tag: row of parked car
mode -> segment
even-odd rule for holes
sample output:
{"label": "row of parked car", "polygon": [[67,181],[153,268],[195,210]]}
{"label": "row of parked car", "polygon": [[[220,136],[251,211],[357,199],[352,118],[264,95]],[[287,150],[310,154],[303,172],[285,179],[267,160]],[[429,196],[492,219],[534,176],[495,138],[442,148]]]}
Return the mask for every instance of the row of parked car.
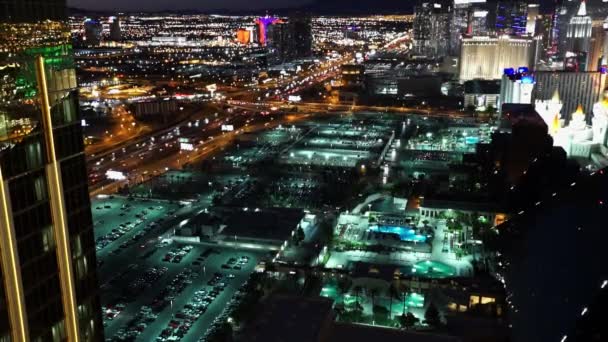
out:
{"label": "row of parked car", "polygon": [[199,338],[198,342],[207,342],[210,336],[212,336],[217,333],[221,326],[223,324],[228,321],[228,318],[232,316],[233,312],[237,309],[241,301],[246,295],[246,290],[249,280],[247,280],[232,297],[225,307],[221,314],[215,318],[212,324],[209,328],[201,338]]}
{"label": "row of parked car", "polygon": [[243,266],[247,264],[249,262],[250,258],[247,256],[241,256],[239,259],[232,257],[225,262],[221,267],[224,269],[230,269],[241,270]]}
{"label": "row of parked car", "polygon": [[138,294],[145,289],[150,287],[169,270],[165,267],[151,267],[145,271],[142,275],[131,282],[128,287],[130,294]]}
{"label": "row of parked car", "polygon": [[[105,235],[101,236],[96,239],[96,250],[99,251],[103,249],[136,227],[144,223],[148,219],[147,217],[148,211],[145,209],[136,214],[134,222],[129,221],[122,223],[117,227],[113,229]],[[134,236],[131,240],[127,241],[120,245],[121,250],[122,249],[126,248],[135,243],[137,239],[141,238],[144,234],[148,232],[156,226],[158,222],[150,222],[150,223],[139,232],[138,231],[137,237]],[[130,209],[130,204],[124,204],[121,209],[125,212],[120,213],[119,216],[124,216]],[[118,248],[111,253],[116,254],[121,253]],[[158,210],[162,209],[162,205],[155,208]],[[149,207],[148,210],[154,210],[154,207]],[[106,206],[103,208],[108,208],[111,206]],[[102,209],[102,207],[97,207],[97,209]],[[162,218],[158,220],[162,222]]]}
{"label": "row of parked car", "polygon": [[158,295],[153,298],[152,303],[152,307],[155,312],[160,312],[166,307],[189,285],[193,283],[193,280],[199,277],[199,273],[193,271],[189,268],[186,268],[174,277],[171,281]]}
{"label": "row of parked car", "polygon": [[192,284],[193,280],[200,275],[188,268],[186,268],[174,277],[169,283],[158,295],[153,298],[151,305],[142,307],[139,313],[114,335],[109,341],[115,342],[120,341],[135,341],[140,334],[150,325],[154,323],[161,311],[165,308],[190,284]]}
{"label": "row of parked car", "polygon": [[172,250],[165,254],[165,255],[162,260],[166,262],[179,263],[180,263],[185,256],[194,248],[192,245],[185,245],[180,247],[172,249]]}
{"label": "row of parked car", "polygon": [[220,273],[215,273],[213,278],[208,282],[214,284],[211,288],[205,289],[197,290],[194,295],[185,306],[175,314],[175,318],[171,320],[167,326],[156,339],[157,342],[170,342],[179,341],[186,335],[193,325],[206,311],[208,307],[221,293],[227,285],[226,282],[229,277],[225,276]]}
{"label": "row of parked car", "polygon": [[138,336],[146,329],[148,325],[154,323],[158,316],[149,306],[142,306],[140,310],[136,315],[126,326],[122,328],[115,334],[113,338],[106,339],[106,341],[116,342],[117,341],[135,341]]}

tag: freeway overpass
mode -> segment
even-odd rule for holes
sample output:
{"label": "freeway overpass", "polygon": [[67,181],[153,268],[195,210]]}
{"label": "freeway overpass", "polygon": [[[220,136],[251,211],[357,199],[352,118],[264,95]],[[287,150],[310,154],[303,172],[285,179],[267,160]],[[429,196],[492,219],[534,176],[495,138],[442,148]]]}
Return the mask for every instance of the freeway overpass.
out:
{"label": "freeway overpass", "polygon": [[252,102],[232,100],[225,102],[229,105],[239,108],[256,111],[287,109],[288,112],[290,108],[296,107],[298,112],[313,112],[317,113],[328,112],[374,112],[418,115],[432,117],[455,118],[469,118],[472,116],[469,113],[457,110],[443,110],[395,106],[377,106],[363,105],[341,104],[332,104],[320,102],[301,102],[288,104],[284,102],[276,101]]}

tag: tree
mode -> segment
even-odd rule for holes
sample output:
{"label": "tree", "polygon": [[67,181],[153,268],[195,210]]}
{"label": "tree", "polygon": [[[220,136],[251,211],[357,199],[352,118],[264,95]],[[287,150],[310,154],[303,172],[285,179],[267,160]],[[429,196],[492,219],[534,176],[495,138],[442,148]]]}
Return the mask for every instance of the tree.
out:
{"label": "tree", "polygon": [[398,316],[399,322],[401,326],[402,327],[406,329],[410,329],[416,325],[420,320],[411,313],[412,312],[408,312],[406,313],[401,314],[403,315]]}
{"label": "tree", "polygon": [[391,283],[388,289],[389,303],[389,319],[392,318],[392,307],[393,299],[400,299],[400,295],[393,283]]}
{"label": "tree", "polygon": [[380,305],[376,305],[372,307],[374,319],[376,321],[386,321],[387,318],[391,316],[389,312],[384,306]]}
{"label": "tree", "polygon": [[489,114],[495,114],[496,112],[496,108],[492,105],[488,105],[485,112]]}
{"label": "tree", "polygon": [[233,331],[232,327],[229,323],[225,322],[222,322],[218,327],[218,329],[207,338],[208,341],[215,342],[228,342],[233,341]]}
{"label": "tree", "polygon": [[432,302],[427,309],[425,313],[425,322],[429,325],[433,327],[437,327],[441,325],[441,321],[439,312],[435,305]]}
{"label": "tree", "polygon": [[356,300],[356,305],[359,305],[359,298],[362,291],[362,287],[358,285],[356,285],[353,290]]}
{"label": "tree", "polygon": [[406,301],[408,289],[404,287],[402,288],[401,289],[401,295],[403,303],[403,314],[405,314],[406,308]]}
{"label": "tree", "polygon": [[343,295],[347,293],[351,286],[351,282],[349,278],[345,277],[338,279],[337,285],[339,292]]}
{"label": "tree", "polygon": [[373,287],[375,288],[370,289],[370,294],[372,301],[372,307],[375,307],[375,299],[379,292],[378,288],[377,288]]}

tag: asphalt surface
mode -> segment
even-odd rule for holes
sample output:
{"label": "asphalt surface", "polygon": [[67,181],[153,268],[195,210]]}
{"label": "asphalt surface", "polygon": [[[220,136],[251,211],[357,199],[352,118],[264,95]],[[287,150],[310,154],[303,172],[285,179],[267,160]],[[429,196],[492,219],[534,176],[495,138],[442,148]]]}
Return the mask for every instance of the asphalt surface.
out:
{"label": "asphalt surface", "polygon": [[[227,285],[209,306],[204,314],[194,321],[190,329],[180,341],[195,341],[199,339],[223,310],[233,295],[254,270],[256,264],[267,252],[256,250],[241,250],[209,244],[194,244],[192,250],[178,263],[163,261],[164,256],[170,251],[184,245],[175,242],[161,246],[161,240],[169,237],[174,227],[207,204],[201,203],[183,207],[163,201],[128,200],[119,197],[94,200],[93,206],[94,218],[97,223],[96,236],[101,236],[111,231],[115,225],[129,221],[134,222],[134,215],[145,209],[148,213],[145,220],[130,231],[98,252],[98,260],[103,263],[99,268],[100,281],[102,292],[102,305],[107,306],[125,305],[124,310],[111,320],[106,321],[105,334],[107,339],[112,340],[139,312],[142,306],[151,306],[153,301],[179,273],[187,269],[198,275],[173,299],[172,304],[165,307],[159,312],[156,320],[146,326],[136,340],[141,341],[154,341],[168,325],[176,313],[192,300],[197,290],[211,291],[213,287],[207,284],[216,272],[224,274],[223,280]],[[166,267],[166,271],[160,278],[135,293],[128,290],[130,284],[152,267]],[[158,222],[162,216],[162,221],[128,247],[120,248],[121,244],[128,241],[151,222]],[[240,270],[221,268],[232,257],[238,259],[242,256],[248,256],[249,260]],[[191,264],[203,253],[209,249],[214,251],[199,266]],[[127,203],[131,206],[128,211],[120,208]],[[227,274],[233,274],[234,278],[228,279]],[[117,255],[112,253],[116,250],[121,250]],[[123,216],[118,216],[122,212],[128,212]]]}

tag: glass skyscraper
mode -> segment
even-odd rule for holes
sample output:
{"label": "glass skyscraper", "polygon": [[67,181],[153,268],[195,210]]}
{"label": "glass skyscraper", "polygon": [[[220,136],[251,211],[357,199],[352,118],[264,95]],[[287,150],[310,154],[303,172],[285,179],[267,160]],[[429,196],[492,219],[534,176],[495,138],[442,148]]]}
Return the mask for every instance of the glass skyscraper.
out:
{"label": "glass skyscraper", "polygon": [[0,341],[101,341],[103,332],[96,275],[96,258],[81,125],[78,108],[78,92],[69,30],[65,22],[66,0],[0,0],[0,282]]}

